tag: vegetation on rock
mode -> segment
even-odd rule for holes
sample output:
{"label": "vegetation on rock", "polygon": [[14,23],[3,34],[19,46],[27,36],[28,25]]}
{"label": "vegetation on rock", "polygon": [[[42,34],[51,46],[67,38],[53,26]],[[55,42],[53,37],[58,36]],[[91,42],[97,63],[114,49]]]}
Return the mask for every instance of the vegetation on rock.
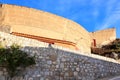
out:
{"label": "vegetation on rock", "polygon": [[120,59],[120,39],[117,39],[115,40],[109,44],[107,45],[102,46],[102,48],[92,48],[92,51],[91,49],[92,53],[97,54],[108,57],[116,59]]}

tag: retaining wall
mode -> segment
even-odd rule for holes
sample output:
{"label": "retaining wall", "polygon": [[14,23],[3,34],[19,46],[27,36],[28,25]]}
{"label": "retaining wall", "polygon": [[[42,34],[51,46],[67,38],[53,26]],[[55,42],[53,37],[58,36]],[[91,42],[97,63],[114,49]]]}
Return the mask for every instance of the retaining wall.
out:
{"label": "retaining wall", "polygon": [[[37,64],[26,69],[20,77],[16,77],[16,79],[14,78],[16,80],[97,80],[100,78],[113,75],[120,74],[120,66],[119,62],[118,62],[113,59],[108,58],[92,54],[88,53],[88,54],[86,53],[75,51],[52,45],[34,40],[21,37],[14,36],[6,33],[0,32],[0,37],[2,44],[7,44],[7,46],[9,46],[14,43],[16,43],[22,46],[23,47],[22,50],[25,51],[32,56],[35,55],[36,55],[36,62]],[[1,80],[5,80],[7,74],[5,69],[0,69]]]}

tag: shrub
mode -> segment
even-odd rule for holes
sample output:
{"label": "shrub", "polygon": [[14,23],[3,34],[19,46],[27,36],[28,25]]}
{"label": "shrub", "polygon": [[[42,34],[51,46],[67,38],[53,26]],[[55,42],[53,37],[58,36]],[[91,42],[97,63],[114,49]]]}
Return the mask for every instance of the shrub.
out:
{"label": "shrub", "polygon": [[4,69],[5,67],[7,71],[9,76],[12,77],[16,76],[18,72],[19,71],[26,68],[27,67],[31,65],[35,64],[35,57],[34,56],[30,56],[25,52],[21,50],[20,51],[20,46],[19,46],[15,44],[11,46],[6,48],[2,47],[0,47],[0,64]]}

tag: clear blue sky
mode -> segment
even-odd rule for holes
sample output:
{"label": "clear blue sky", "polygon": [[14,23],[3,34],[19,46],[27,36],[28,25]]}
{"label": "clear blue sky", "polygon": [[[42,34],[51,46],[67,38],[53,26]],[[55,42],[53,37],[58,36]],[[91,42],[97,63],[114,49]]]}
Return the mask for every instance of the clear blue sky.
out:
{"label": "clear blue sky", "polygon": [[96,31],[97,30],[101,30],[103,29],[115,27],[117,30],[117,37],[120,38],[120,0],[0,0],[0,2],[5,3],[14,4],[18,5],[25,6],[41,10],[45,11],[61,16],[72,20],[80,24],[81,25],[90,32]]}

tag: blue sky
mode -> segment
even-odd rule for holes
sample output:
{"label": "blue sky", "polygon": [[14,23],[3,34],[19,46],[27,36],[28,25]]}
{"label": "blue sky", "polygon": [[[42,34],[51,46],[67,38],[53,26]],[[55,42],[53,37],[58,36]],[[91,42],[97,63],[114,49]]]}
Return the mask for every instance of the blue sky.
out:
{"label": "blue sky", "polygon": [[80,24],[81,25],[90,32],[96,31],[97,30],[101,30],[103,29],[115,27],[117,30],[117,37],[120,38],[120,0],[0,0],[0,2],[4,3],[15,4],[23,6],[25,6],[41,10],[55,14],[72,20]]}

